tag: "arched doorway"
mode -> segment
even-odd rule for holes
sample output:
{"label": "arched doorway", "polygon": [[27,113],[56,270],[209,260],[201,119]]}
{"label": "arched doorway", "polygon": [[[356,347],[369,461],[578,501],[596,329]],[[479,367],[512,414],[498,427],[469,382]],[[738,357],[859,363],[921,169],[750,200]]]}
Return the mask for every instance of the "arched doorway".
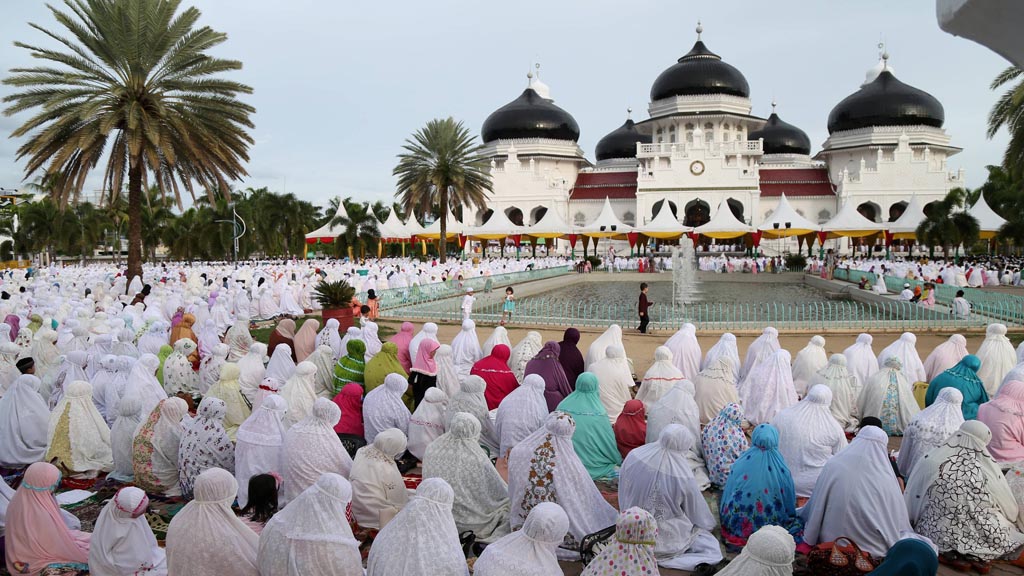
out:
{"label": "arched doorway", "polygon": [[683,224],[686,226],[696,227],[707,223],[710,219],[710,208],[708,203],[699,199],[688,202],[683,210],[685,215]]}
{"label": "arched doorway", "polygon": [[923,206],[923,210],[924,214],[928,217],[932,217],[932,212],[938,207],[939,201],[933,201],[928,203]]}
{"label": "arched doorway", "polygon": [[518,226],[524,225],[524,215],[521,209],[516,207],[512,207],[505,210],[505,214],[512,223]]}
{"label": "arched doorway", "polygon": [[890,206],[889,211],[889,215],[888,222],[894,222],[902,216],[906,209],[908,202],[904,201],[901,201]]}
{"label": "arched doorway", "polygon": [[881,211],[879,206],[872,202],[866,202],[861,204],[857,207],[857,211],[864,217],[873,222],[880,222],[879,218]]}
{"label": "arched doorway", "polygon": [[[657,217],[666,202],[664,198],[654,203],[652,207],[652,219]],[[667,201],[670,210],[674,218],[678,219],[677,207],[675,203],[671,201]]]}
{"label": "arched doorway", "polygon": [[735,218],[741,222],[745,222],[744,213],[744,208],[743,204],[739,201],[733,198],[730,198],[726,200],[728,206]]}
{"label": "arched doorway", "polygon": [[531,216],[530,223],[531,225],[535,224],[541,220],[545,215],[549,208],[542,206],[536,206],[531,212]]}
{"label": "arched doorway", "polygon": [[476,220],[477,220],[477,226],[480,226],[486,223],[491,217],[494,213],[492,209],[487,209],[478,212]]}

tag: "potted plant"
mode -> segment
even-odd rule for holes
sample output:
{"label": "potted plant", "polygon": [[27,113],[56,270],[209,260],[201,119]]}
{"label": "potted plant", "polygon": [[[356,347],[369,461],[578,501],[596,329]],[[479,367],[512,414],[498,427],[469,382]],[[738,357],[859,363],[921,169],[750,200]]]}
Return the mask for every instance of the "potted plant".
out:
{"label": "potted plant", "polygon": [[321,280],[313,291],[313,296],[322,308],[322,315],[325,325],[327,320],[334,318],[340,322],[339,331],[343,333],[354,324],[353,320],[354,316],[352,302],[356,289],[344,280],[331,281]]}

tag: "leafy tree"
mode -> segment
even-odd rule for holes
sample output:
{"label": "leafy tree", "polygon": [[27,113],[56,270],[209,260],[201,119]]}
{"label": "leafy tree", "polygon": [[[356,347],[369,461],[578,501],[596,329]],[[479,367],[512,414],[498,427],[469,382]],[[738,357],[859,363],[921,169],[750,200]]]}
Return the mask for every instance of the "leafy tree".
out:
{"label": "leafy tree", "polygon": [[439,250],[441,263],[446,261],[447,208],[468,205],[483,208],[492,185],[487,162],[473,136],[463,124],[449,117],[430,121],[402,145],[405,152],[398,155],[399,162],[392,172],[398,178],[396,195],[406,214],[413,215],[429,212],[436,207],[440,220],[440,233]]}
{"label": "leafy tree", "polygon": [[26,141],[18,150],[17,159],[26,161],[26,177],[43,172],[57,174],[50,195],[59,207],[78,196],[90,171],[105,160],[103,187],[116,199],[127,181],[129,232],[128,275],[142,275],[142,210],[146,181],[153,181],[163,192],[172,191],[180,206],[180,186],[194,196],[193,182],[207,188],[227,190],[225,180],[242,178],[252,139],[247,131],[254,108],[236,97],[253,92],[249,86],[224,79],[221,74],[242,68],[241,62],[213,57],[208,52],[225,41],[228,36],[198,24],[200,11],[191,7],[179,11],[180,0],[63,0],[68,12],[49,7],[63,31],[32,24],[33,28],[65,47],[65,51],[15,42],[47,65],[15,69],[3,82],[19,90],[3,99],[11,105],[4,112],[9,115],[32,110],[35,114],[11,134]]}
{"label": "leafy tree", "polygon": [[1009,67],[999,74],[992,82],[990,88],[996,90],[1006,86],[1007,88],[990,111],[988,121],[988,137],[992,138],[999,130],[1005,127],[1009,131],[1010,141],[1004,154],[1003,166],[1010,174],[1017,178],[1024,177],[1024,78],[1022,78],[1022,69],[1017,67]]}
{"label": "leafy tree", "polygon": [[962,188],[956,188],[949,191],[946,197],[939,201],[931,203],[930,208],[926,210],[926,218],[918,226],[916,232],[917,239],[931,247],[942,246],[945,258],[949,256],[950,247],[963,245],[970,246],[979,240],[980,233],[979,224],[976,218],[967,212],[970,191]]}

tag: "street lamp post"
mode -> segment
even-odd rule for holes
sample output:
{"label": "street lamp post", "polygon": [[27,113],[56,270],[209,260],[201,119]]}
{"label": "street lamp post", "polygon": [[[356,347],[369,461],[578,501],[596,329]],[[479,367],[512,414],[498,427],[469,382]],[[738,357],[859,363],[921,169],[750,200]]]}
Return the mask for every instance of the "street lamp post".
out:
{"label": "street lamp post", "polygon": [[232,220],[215,220],[219,223],[232,224],[233,228],[233,262],[237,264],[238,253],[239,249],[239,240],[245,233],[247,229],[245,222],[237,213],[235,203],[228,203],[228,207],[232,210]]}

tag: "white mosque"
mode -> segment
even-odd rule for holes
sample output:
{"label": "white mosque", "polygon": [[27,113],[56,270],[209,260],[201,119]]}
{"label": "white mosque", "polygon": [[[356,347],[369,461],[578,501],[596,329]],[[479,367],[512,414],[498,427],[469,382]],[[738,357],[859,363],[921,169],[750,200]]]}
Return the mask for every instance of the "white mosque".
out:
{"label": "white mosque", "polygon": [[593,163],[578,144],[580,128],[570,113],[555,104],[548,86],[531,72],[526,90],[514,100],[493,112],[483,123],[481,134],[493,179],[493,191],[486,210],[463,216],[467,226],[481,225],[498,209],[517,225],[535,225],[550,209],[573,227],[586,226],[596,218],[608,198],[616,216],[627,226],[644,226],[667,206],[683,225],[700,226],[724,206],[740,220],[755,227],[769,218],[784,193],[795,212],[814,223],[825,223],[844,205],[853,202],[860,214],[875,222],[894,222],[914,195],[920,207],[944,197],[949,189],[964,185],[963,170],[949,171],[946,159],[960,151],[943,129],[944,109],[936,98],[897,79],[884,52],[859,89],[835,105],[828,117],[828,137],[814,156],[808,135],[773,113],[766,119],[751,115],[750,88],[742,73],[709,49],[701,39],[702,27],[697,25],[697,40],[691,49],[656,78],[651,89],[647,119],[635,123],[631,118],[598,142]]}

